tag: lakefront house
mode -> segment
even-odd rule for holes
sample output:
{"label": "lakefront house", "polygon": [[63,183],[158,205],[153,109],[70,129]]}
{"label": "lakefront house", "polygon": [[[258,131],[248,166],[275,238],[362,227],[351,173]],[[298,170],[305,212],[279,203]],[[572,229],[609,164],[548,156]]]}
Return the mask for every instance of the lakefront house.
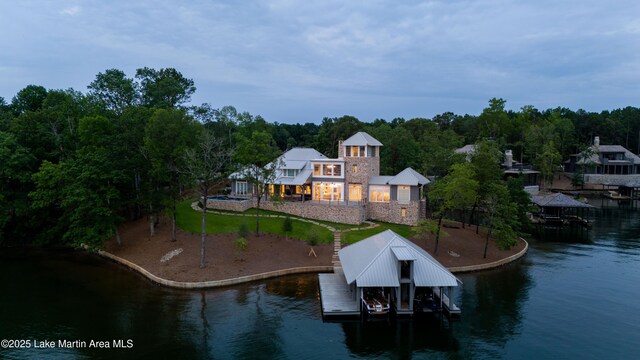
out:
{"label": "lakefront house", "polygon": [[[261,203],[261,208],[282,212],[313,219],[355,224],[359,224],[366,220],[376,220],[400,224],[415,225],[426,214],[426,204],[422,197],[423,186],[429,183],[428,179],[409,167],[394,176],[380,176],[380,151],[383,144],[365,132],[359,132],[338,144],[338,157],[331,159],[312,148],[293,148],[280,156],[276,179],[269,186],[269,195],[277,195],[285,201],[274,202],[267,199]],[[231,197],[237,200],[245,197],[247,201],[230,201],[211,199],[207,201],[207,206],[213,208],[242,211],[254,206],[253,191],[251,184],[243,178],[242,172],[231,173]]]}

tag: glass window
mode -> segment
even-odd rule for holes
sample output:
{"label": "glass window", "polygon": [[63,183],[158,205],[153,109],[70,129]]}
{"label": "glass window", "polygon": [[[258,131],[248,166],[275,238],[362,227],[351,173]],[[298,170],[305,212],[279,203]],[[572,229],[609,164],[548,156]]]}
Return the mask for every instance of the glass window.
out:
{"label": "glass window", "polygon": [[247,182],[245,181],[240,181],[236,182],[236,194],[239,195],[246,195],[247,193]]}
{"label": "glass window", "polygon": [[358,157],[358,147],[354,146],[352,146],[351,149],[351,156],[354,157]]}
{"label": "glass window", "polygon": [[374,185],[370,185],[370,192],[369,201],[374,202],[389,202],[389,186]]}
{"label": "glass window", "polygon": [[349,157],[351,154],[351,146],[346,146],[345,148],[345,152],[344,156]]}
{"label": "glass window", "polygon": [[321,165],[319,164],[314,164],[313,167],[314,170],[313,175],[316,176],[320,176],[321,174]]}
{"label": "glass window", "polygon": [[349,201],[361,201],[362,199],[362,185],[360,184],[349,184]]}
{"label": "glass window", "polygon": [[286,176],[289,177],[295,177],[296,173],[296,170],[294,169],[286,169]]}
{"label": "glass window", "polygon": [[319,182],[313,184],[313,200],[338,201],[342,201],[342,197],[343,183],[323,183]]}
{"label": "glass window", "polygon": [[365,153],[365,146],[360,146],[359,149],[360,149],[360,153],[359,155],[360,157],[364,157],[366,156]]}
{"label": "glass window", "polygon": [[399,203],[408,203],[410,200],[410,186],[398,186],[397,191],[397,199]]}
{"label": "glass window", "polygon": [[406,217],[406,209],[407,208],[403,207],[401,209],[401,215],[402,217]]}
{"label": "glass window", "polygon": [[335,164],[333,170],[333,176],[341,176],[341,164]]}
{"label": "glass window", "polygon": [[358,169],[358,168],[357,164],[353,164],[353,173],[357,173]]}

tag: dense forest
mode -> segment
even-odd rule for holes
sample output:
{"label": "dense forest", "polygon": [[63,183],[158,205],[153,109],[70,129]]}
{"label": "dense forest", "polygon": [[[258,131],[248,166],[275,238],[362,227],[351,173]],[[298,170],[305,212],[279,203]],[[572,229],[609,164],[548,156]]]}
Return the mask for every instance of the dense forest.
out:
{"label": "dense forest", "polygon": [[[620,144],[635,152],[640,152],[640,108],[630,107],[597,113],[563,108],[540,110],[528,105],[517,111],[506,110],[506,100],[492,98],[480,115],[444,113],[429,119],[423,118],[362,121],[352,116],[318,119],[319,123],[284,124],[227,106],[217,109],[208,104],[194,106],[189,102],[196,89],[194,82],[173,68],[160,69],[140,68],[132,78],[116,68],[98,74],[85,91],[48,89],[35,85],[26,86],[9,100],[0,97],[0,245],[18,243],[88,245],[100,246],[104,240],[117,235],[118,226],[125,221],[146,217],[150,219],[150,232],[158,216],[172,216],[175,212],[175,203],[196,181],[189,167],[187,154],[206,138],[216,137],[226,150],[234,149],[239,142],[257,138],[282,151],[294,147],[313,147],[331,158],[337,156],[337,143],[358,131],[366,131],[385,144],[381,152],[381,173],[392,175],[409,166],[427,175],[452,180],[482,175],[481,158],[473,175],[457,163],[452,151],[465,144],[486,143],[497,151],[512,149],[514,160],[532,164],[541,171],[544,179],[550,179],[567,156],[588,147],[594,136],[600,136],[602,144]],[[446,203],[447,189],[444,183],[433,192]],[[232,161],[227,163],[223,173],[234,170]],[[465,208],[478,206],[472,198]]]}

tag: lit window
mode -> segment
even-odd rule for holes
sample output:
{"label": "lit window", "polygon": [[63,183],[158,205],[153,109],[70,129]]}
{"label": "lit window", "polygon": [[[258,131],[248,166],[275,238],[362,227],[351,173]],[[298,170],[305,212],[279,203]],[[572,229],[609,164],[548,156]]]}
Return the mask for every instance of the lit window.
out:
{"label": "lit window", "polygon": [[371,202],[389,202],[389,186],[371,185],[370,187],[370,191],[369,198]]}
{"label": "lit window", "polygon": [[349,201],[361,201],[362,199],[362,185],[360,184],[349,184]]}
{"label": "lit window", "polygon": [[320,176],[321,174],[321,165],[319,164],[314,164],[313,166],[314,170],[313,175],[316,176]]}
{"label": "lit window", "polygon": [[401,210],[401,215],[403,218],[406,217],[406,208],[402,207]]}
{"label": "lit window", "polygon": [[353,164],[353,173],[357,173],[358,169],[358,168],[357,164]]}

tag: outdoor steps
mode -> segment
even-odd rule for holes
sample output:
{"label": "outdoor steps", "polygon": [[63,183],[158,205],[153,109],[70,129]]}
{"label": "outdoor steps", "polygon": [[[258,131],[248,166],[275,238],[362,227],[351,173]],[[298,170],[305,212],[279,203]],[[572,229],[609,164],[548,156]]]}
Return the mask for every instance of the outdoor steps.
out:
{"label": "outdoor steps", "polygon": [[335,230],[334,235],[334,253],[332,257],[332,263],[334,267],[334,272],[336,268],[341,268],[341,264],[339,258],[338,253],[341,248],[341,232]]}

